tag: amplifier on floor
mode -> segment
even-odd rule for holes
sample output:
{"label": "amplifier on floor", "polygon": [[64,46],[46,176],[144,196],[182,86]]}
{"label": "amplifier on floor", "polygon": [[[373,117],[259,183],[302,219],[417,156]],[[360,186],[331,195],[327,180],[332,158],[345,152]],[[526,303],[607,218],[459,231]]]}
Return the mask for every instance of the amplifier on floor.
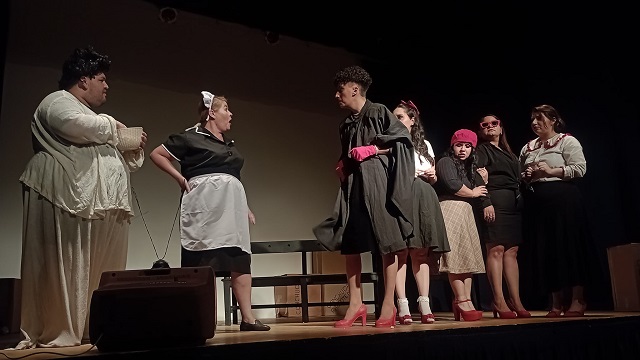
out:
{"label": "amplifier on floor", "polygon": [[20,332],[21,306],[21,280],[14,278],[2,278],[0,281],[0,335],[12,334],[16,334]]}
{"label": "amplifier on floor", "polygon": [[215,278],[211,267],[188,267],[180,268],[114,271],[104,272],[101,277],[99,288],[93,292],[90,309],[89,329],[91,342],[101,351],[141,350],[160,347],[191,346],[201,345],[214,336],[216,324]]}

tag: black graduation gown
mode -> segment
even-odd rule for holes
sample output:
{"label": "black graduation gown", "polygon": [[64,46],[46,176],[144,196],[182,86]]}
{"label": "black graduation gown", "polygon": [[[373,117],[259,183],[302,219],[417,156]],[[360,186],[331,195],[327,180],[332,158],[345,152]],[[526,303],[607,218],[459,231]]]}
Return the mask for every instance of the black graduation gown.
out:
{"label": "black graduation gown", "polygon": [[[371,228],[381,253],[385,254],[407,248],[407,238],[413,234],[413,214],[412,183],[414,179],[415,166],[414,151],[408,130],[386,106],[367,100],[359,115],[347,117],[340,125],[340,134],[342,149],[341,158],[348,166],[349,175],[339,190],[332,215],[312,229],[316,237],[329,251],[341,250],[342,236],[349,217],[349,196],[355,176],[361,176],[364,203],[371,219]],[[373,156],[362,162],[355,162],[347,156],[352,148],[366,145],[375,145],[382,149],[391,149],[391,154]]]}

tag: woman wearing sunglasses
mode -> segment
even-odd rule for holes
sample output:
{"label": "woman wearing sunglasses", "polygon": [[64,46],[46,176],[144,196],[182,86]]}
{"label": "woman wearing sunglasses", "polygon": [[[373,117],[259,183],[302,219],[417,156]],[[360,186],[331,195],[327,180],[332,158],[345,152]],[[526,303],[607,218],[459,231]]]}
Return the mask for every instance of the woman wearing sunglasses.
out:
{"label": "woman wearing sunglasses", "polygon": [[[492,205],[484,208],[482,212],[482,220],[478,220],[478,228],[481,239],[486,248],[486,271],[493,295],[492,309],[494,317],[498,316],[503,319],[532,316],[521,303],[519,285],[519,268],[517,258],[519,245],[522,241],[522,224],[521,211],[518,205],[520,199],[519,188],[519,176],[520,172],[518,158],[513,152],[507,140],[505,129],[500,119],[494,115],[486,115],[480,120],[478,134],[480,143],[477,149],[478,165],[486,170],[485,178]],[[503,292],[503,273],[507,286],[509,299],[505,300]]]}

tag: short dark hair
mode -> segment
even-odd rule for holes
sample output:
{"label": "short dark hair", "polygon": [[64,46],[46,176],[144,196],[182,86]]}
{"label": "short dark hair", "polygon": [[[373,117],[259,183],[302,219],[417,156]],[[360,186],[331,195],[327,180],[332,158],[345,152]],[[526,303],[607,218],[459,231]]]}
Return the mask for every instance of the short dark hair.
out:
{"label": "short dark hair", "polygon": [[372,79],[368,72],[359,66],[351,66],[343,69],[336,73],[334,80],[334,86],[337,87],[348,83],[353,82],[361,86],[361,94],[366,95],[366,91],[367,91],[372,82]]}
{"label": "short dark hair", "polygon": [[88,46],[85,48],[76,48],[74,51],[64,63],[62,67],[62,75],[58,83],[59,89],[62,90],[69,90],[81,77],[86,76],[92,78],[99,74],[108,72],[110,67],[111,62],[108,57],[108,56],[97,53],[92,46]]}

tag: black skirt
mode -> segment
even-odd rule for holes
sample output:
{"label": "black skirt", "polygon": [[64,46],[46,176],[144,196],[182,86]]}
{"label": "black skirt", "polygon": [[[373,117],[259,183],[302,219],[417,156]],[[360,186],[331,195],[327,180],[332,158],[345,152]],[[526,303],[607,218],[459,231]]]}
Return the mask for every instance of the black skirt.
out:
{"label": "black skirt", "polygon": [[509,189],[502,189],[498,190],[491,190],[489,194],[495,213],[495,221],[491,223],[487,223],[484,219],[482,213],[478,218],[480,235],[483,243],[488,244],[502,245],[508,248],[521,244],[523,236],[522,229],[522,214],[517,203],[517,191]]}
{"label": "black skirt", "polygon": [[587,215],[579,189],[574,183],[566,181],[552,181],[548,182],[533,183],[530,189],[524,192],[524,241],[520,251],[522,258],[523,270],[531,288],[548,293],[579,285],[584,286],[589,281],[590,266],[589,262],[593,257],[593,241],[589,232]]}
{"label": "black skirt", "polygon": [[181,247],[181,267],[190,267],[211,266],[217,276],[230,276],[231,271],[243,274],[251,274],[251,255],[243,251],[237,247],[222,247],[224,248],[196,251],[191,251]]}

